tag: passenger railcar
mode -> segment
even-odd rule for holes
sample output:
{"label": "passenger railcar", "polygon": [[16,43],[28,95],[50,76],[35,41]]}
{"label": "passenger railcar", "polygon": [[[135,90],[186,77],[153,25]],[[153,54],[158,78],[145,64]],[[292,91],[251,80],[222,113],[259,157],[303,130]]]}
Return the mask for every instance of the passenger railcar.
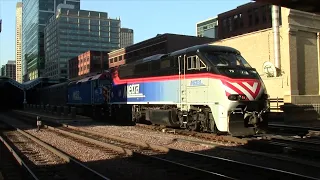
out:
{"label": "passenger railcar", "polygon": [[47,105],[47,104],[51,105],[60,106],[64,106],[67,102],[67,97],[66,92],[68,88],[68,82],[65,82],[61,83],[45,87],[42,88],[37,91],[37,96],[41,98],[38,99],[40,100],[39,104]]}
{"label": "passenger railcar", "polygon": [[146,58],[133,63],[120,66],[112,71],[112,87],[110,90],[110,98],[107,103],[110,107],[113,118],[121,119],[126,115],[134,121],[146,120],[156,124],[213,132],[227,132],[235,136],[244,135],[251,135],[256,133],[267,125],[267,121],[264,117],[268,111],[268,96],[264,84],[256,70],[249,65],[238,50],[228,47],[208,45],[199,45],[184,49],[168,54],[161,54]]}

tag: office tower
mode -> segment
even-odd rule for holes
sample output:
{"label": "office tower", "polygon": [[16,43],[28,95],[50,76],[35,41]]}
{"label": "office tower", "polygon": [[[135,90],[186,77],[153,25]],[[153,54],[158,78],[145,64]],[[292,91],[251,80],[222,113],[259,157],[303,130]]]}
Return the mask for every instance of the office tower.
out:
{"label": "office tower", "polygon": [[197,36],[200,37],[218,38],[218,18],[216,17],[214,18],[212,18],[199,22],[196,24],[196,28]]}
{"label": "office tower", "polygon": [[128,46],[133,45],[134,41],[134,31],[132,29],[126,28],[121,28],[120,31],[120,48],[124,48]]}
{"label": "office tower", "polygon": [[[113,19],[109,18],[107,13],[103,12],[98,12],[59,7],[56,16],[52,17],[45,28],[45,54],[46,58],[45,67],[45,77],[62,78],[68,78],[68,61],[73,58],[78,56],[83,53],[89,51],[105,51],[109,52],[120,47],[120,19]],[[106,57],[104,61],[108,61]]]}
{"label": "office tower", "polygon": [[22,57],[21,58],[22,52],[21,54],[22,48],[22,3],[20,2],[18,2],[16,6],[16,40],[15,42],[16,46],[15,50],[16,68],[16,78],[15,80],[21,83],[22,81],[22,69],[21,65]]}
{"label": "office tower", "polygon": [[22,9],[23,13],[22,20],[22,73],[24,81],[35,79],[42,76],[44,69],[45,65],[44,42],[44,29],[47,22],[56,12],[58,4],[69,4],[74,6],[74,9],[80,9],[80,0],[22,0]]}

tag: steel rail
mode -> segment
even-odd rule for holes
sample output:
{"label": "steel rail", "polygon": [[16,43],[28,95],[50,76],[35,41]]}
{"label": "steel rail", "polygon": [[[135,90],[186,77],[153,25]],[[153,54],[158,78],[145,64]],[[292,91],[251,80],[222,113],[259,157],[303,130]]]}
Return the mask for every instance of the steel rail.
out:
{"label": "steel rail", "polygon": [[261,166],[247,163],[242,162],[229,159],[213,156],[202,154],[194,152],[189,152],[187,153],[193,154],[198,156],[202,156],[207,158],[223,160],[224,161],[231,162],[239,165],[240,166],[248,166],[248,167],[260,169],[265,170],[281,173],[282,173],[294,176],[301,178],[303,178],[315,180],[320,180],[317,178],[313,177],[299,174],[287,171],[277,169],[266,167]]}
{"label": "steel rail", "polygon": [[285,129],[295,131],[320,131],[320,127],[303,126],[291,125],[279,124],[275,124],[270,123],[268,124],[268,128],[276,129],[274,128],[281,129]]}
{"label": "steel rail", "polygon": [[21,158],[14,150],[9,144],[2,136],[3,135],[0,135],[0,139],[2,142],[12,154],[13,156],[19,164],[25,168],[32,177],[35,180],[39,180],[39,179],[35,174],[28,166]]}
{"label": "steel rail", "polygon": [[[286,171],[281,170],[277,169],[264,167],[252,164],[245,163],[228,159],[223,158],[219,157],[205,155],[192,152],[183,152],[202,156],[209,157],[209,158],[222,160],[235,163],[241,166],[245,166],[244,165],[254,168],[262,169],[264,170],[271,171],[279,173],[281,173],[298,177],[300,178],[317,179],[317,178],[312,177]],[[88,132],[96,135],[100,135],[101,137],[101,134],[92,131],[82,130],[79,128],[68,125],[61,123],[57,123],[57,122],[54,124],[59,124],[63,126],[74,130],[78,130],[84,132]],[[129,143],[135,144],[134,143],[132,143],[132,140],[130,140],[118,137],[108,135],[104,135],[105,137],[116,140]],[[72,137],[78,138],[82,136],[83,137],[84,137],[83,140],[87,140],[91,141],[91,138],[85,137],[81,135],[76,134],[68,132],[63,134],[74,134],[74,136]],[[142,146],[143,147],[148,146],[150,145],[143,142],[137,142],[136,145]],[[53,130],[56,130],[60,132],[61,132],[65,131],[57,128],[49,127]],[[128,154],[130,155],[135,154],[137,153],[131,151],[131,150],[126,151],[131,153]],[[169,149],[169,151],[178,151],[180,150],[173,149]],[[115,149],[114,150],[120,149],[119,148],[119,147]],[[99,141],[99,144],[101,144],[101,141]],[[120,151],[123,152],[123,149]],[[156,149],[159,147],[155,148]]]}
{"label": "steel rail", "polygon": [[[16,127],[15,126],[2,121],[4,123],[14,128],[21,134],[30,139],[41,146],[63,159],[67,162],[72,162],[91,172],[92,173],[105,180],[111,180],[107,177],[106,177],[103,175],[87,166],[75,159],[63,152],[37,138],[30,134]],[[21,158],[20,160],[22,161]]]}
{"label": "steel rail", "polygon": [[[206,155],[193,152],[186,152],[171,148],[166,148],[169,149],[164,152],[167,152],[174,151],[174,152],[200,156],[213,159],[222,161],[227,162],[241,166],[245,166],[249,168],[254,168],[259,169],[265,171],[274,172],[293,176],[301,178],[314,179],[318,179],[316,178],[299,174],[287,171],[271,168],[242,162],[228,159],[219,157]],[[102,135],[97,132],[96,132],[89,130],[84,130],[76,127],[65,125],[63,126],[72,130],[78,130],[82,132],[91,133],[95,135],[97,135],[101,137],[106,137],[114,140],[117,141],[127,142],[128,143],[135,144],[138,146],[143,144],[143,143],[139,141],[135,143],[133,140],[132,140],[121,138],[116,137],[108,135]],[[166,161],[182,166],[190,168],[190,167],[196,170],[207,171],[205,172],[210,173],[211,172],[206,170],[193,167],[180,163],[165,159],[151,156],[153,158]],[[62,130],[58,128],[50,128],[55,129],[60,132],[64,131],[65,134],[74,134],[74,137],[81,137],[79,136],[85,137],[82,139],[90,139],[90,138],[80,135]],[[155,150],[156,150],[160,149],[159,148],[158,146]],[[141,147],[143,147],[147,146],[145,143],[145,145]],[[216,175],[219,173],[213,173]],[[98,140],[93,140],[96,141]]]}
{"label": "steel rail", "polygon": [[236,179],[222,174],[209,171],[201,169],[191,166],[176,162],[158,157],[148,155],[135,152],[134,151],[111,144],[86,137],[85,136],[69,132],[66,131],[61,129],[45,125],[47,128],[58,132],[62,134],[86,141],[97,145],[100,146],[111,149],[117,152],[126,154],[130,156],[140,157],[143,158],[147,158],[155,160],[164,162],[173,165],[190,169],[191,170],[195,170],[195,171],[211,175],[220,177],[221,178],[237,180]]}

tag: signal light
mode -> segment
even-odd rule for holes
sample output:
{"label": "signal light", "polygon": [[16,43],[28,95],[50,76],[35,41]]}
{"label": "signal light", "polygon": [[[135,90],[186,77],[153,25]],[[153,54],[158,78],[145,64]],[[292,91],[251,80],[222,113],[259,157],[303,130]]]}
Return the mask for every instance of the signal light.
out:
{"label": "signal light", "polygon": [[243,101],[247,99],[248,98],[244,95],[236,94],[231,94],[233,95],[229,95],[228,98],[229,100],[234,101]]}

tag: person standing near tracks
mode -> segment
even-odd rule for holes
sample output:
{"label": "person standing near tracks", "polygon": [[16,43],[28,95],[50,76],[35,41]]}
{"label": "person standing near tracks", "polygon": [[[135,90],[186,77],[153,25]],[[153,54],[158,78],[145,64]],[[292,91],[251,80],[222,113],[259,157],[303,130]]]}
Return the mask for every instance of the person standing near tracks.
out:
{"label": "person standing near tracks", "polygon": [[40,116],[37,116],[37,132],[40,131],[41,126],[42,124]]}

